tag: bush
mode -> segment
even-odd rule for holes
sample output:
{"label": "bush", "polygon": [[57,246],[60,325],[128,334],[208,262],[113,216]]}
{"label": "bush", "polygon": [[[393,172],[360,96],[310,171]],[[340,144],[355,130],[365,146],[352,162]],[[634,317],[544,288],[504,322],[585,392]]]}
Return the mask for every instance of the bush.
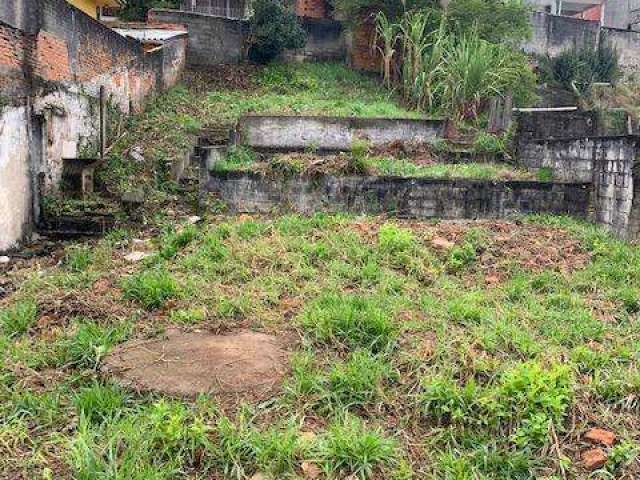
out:
{"label": "bush", "polygon": [[529,3],[516,0],[452,0],[448,7],[448,19],[449,29],[457,35],[466,35],[476,31],[481,39],[494,43],[508,42],[516,45],[530,36],[531,28],[529,17],[531,9]]}
{"label": "bush", "polygon": [[280,0],[256,0],[253,5],[254,13],[250,21],[250,45],[249,56],[251,60],[260,63],[266,63],[274,59],[286,49],[296,49],[304,47],[306,40],[306,33],[299,23],[295,14],[287,9]]}
{"label": "bush", "polygon": [[620,77],[619,58],[617,50],[605,42],[600,42],[597,48],[575,48],[563,52],[555,58],[547,58],[540,62],[544,80],[558,85],[579,95],[585,95],[589,93],[593,84],[598,82],[613,83]]}

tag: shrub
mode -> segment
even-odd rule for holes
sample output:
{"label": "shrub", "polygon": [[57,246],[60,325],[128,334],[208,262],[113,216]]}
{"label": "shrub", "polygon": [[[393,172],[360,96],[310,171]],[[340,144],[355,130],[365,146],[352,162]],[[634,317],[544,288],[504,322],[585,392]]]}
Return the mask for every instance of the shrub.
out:
{"label": "shrub", "polygon": [[261,63],[266,63],[274,59],[286,49],[296,49],[304,47],[306,40],[306,33],[298,22],[296,15],[285,7],[281,0],[257,0],[253,3],[254,13],[250,21],[250,45],[249,56],[251,60]]}
{"label": "shrub", "polygon": [[599,43],[598,48],[581,48],[575,47],[561,53],[556,57],[543,59],[541,66],[544,79],[558,85],[579,95],[586,95],[590,93],[593,83],[600,82],[614,83],[620,76],[618,51],[604,41]]}
{"label": "shrub", "polygon": [[125,280],[123,284],[124,295],[126,299],[134,300],[138,302],[147,309],[159,308],[169,299],[177,296],[178,288],[177,284],[173,278],[167,271],[160,269],[154,270],[147,270],[134,275]]}
{"label": "shrub", "polygon": [[397,445],[395,440],[386,438],[380,429],[369,430],[360,419],[346,414],[344,418],[331,424],[320,445],[318,455],[324,465],[325,471],[330,472],[331,476],[337,478],[343,478],[354,476],[363,479],[372,477],[375,472],[382,468],[393,466],[397,461]]}
{"label": "shrub", "polygon": [[375,353],[390,347],[397,337],[398,331],[389,314],[375,302],[374,298],[357,295],[344,295],[331,293],[324,295],[310,305],[302,316],[302,323],[315,337],[318,342],[337,342],[351,348],[364,348],[369,349]]}

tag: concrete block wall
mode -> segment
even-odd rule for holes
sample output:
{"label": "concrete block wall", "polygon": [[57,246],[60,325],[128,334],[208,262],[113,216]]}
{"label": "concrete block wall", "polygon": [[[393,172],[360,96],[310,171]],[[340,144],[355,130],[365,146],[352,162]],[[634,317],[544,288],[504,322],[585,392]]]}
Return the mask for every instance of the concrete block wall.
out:
{"label": "concrete block wall", "polygon": [[570,214],[586,218],[589,205],[589,186],[582,184],[557,184],[530,182],[504,182],[387,177],[368,177],[350,176],[340,177],[321,175],[311,177],[273,178],[241,172],[212,173],[202,188],[222,199],[231,211],[248,213],[269,212],[285,209],[307,214],[320,211],[331,212],[339,211],[360,214],[376,214],[387,213],[403,217],[426,219],[430,218],[453,219],[502,218],[517,214],[530,213],[546,213]]}
{"label": "concrete block wall", "polygon": [[583,48],[593,48],[598,44],[600,33],[600,23],[591,21],[562,16],[553,15],[542,12],[535,12],[531,14],[532,36],[522,46],[524,51],[531,54],[555,56],[564,51],[574,47]]}

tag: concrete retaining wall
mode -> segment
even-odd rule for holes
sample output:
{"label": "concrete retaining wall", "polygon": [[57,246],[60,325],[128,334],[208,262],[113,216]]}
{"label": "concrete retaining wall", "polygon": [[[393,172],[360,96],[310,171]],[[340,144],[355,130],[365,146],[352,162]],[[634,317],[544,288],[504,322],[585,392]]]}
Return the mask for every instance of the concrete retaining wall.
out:
{"label": "concrete retaining wall", "polygon": [[526,182],[502,182],[388,177],[326,176],[279,178],[270,178],[258,175],[239,172],[218,173],[212,172],[209,177],[204,189],[220,197],[233,212],[269,212],[282,209],[287,209],[306,214],[319,211],[344,211],[359,214],[375,214],[388,213],[405,217],[426,219],[430,218],[453,219],[500,218],[516,214],[546,212],[587,217],[589,202],[589,187],[583,184],[561,184]]}
{"label": "concrete retaining wall", "polygon": [[307,33],[307,41],[305,47],[299,50],[292,50],[285,53],[284,60],[305,61],[344,61],[347,56],[347,48],[345,32],[342,23],[334,20],[310,18],[302,18],[301,21],[303,27]]}
{"label": "concrete retaining wall", "polygon": [[441,120],[386,119],[372,118],[288,116],[246,116],[239,121],[237,127],[237,141],[247,146],[260,150],[289,151],[293,150],[316,149],[322,151],[350,151],[354,140],[361,139],[366,140],[373,146],[387,144],[395,141],[410,142],[429,142],[444,135],[446,122]]}
{"label": "concrete retaining wall", "polygon": [[593,186],[593,218],[596,222],[605,226],[622,238],[637,240],[640,227],[640,194],[638,178],[634,177],[634,168],[637,169],[638,137],[625,136],[623,137],[603,137],[545,140],[540,140],[524,143],[519,150],[518,159],[520,164],[532,170],[548,168],[552,171],[554,180],[568,182],[590,182]]}

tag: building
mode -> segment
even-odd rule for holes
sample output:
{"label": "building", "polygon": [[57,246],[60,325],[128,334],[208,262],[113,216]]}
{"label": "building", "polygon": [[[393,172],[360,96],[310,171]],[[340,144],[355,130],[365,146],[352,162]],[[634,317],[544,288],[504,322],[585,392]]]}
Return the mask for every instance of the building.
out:
{"label": "building", "polygon": [[66,0],[72,5],[93,18],[101,18],[106,9],[113,9],[118,8],[122,5],[120,0]]}
{"label": "building", "polygon": [[586,20],[600,22],[603,27],[628,30],[640,30],[640,0],[574,0],[570,1],[562,0],[530,0],[531,4],[539,11],[543,11],[555,15],[569,16]]}

